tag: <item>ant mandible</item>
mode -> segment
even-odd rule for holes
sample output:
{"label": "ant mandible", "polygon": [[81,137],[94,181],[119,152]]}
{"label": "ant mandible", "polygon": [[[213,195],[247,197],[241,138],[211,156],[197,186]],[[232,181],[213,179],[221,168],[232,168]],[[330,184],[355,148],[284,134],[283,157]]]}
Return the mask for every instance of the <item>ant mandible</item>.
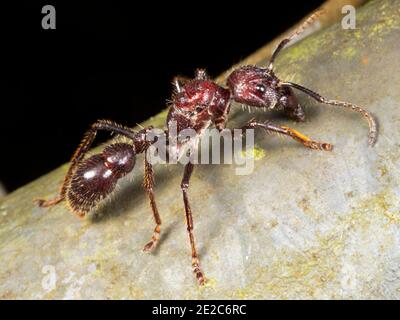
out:
{"label": "ant mandible", "polygon": [[[242,66],[232,72],[227,79],[227,88],[220,86],[209,78],[205,70],[197,70],[194,80],[178,77],[174,79],[174,91],[167,119],[167,125],[173,121],[177,124],[177,132],[189,128],[196,130],[198,135],[212,124],[220,131],[225,129],[232,101],[258,108],[282,110],[290,117],[297,121],[305,121],[305,113],[293,92],[293,88],[301,91],[323,104],[343,107],[361,113],[369,123],[369,144],[373,146],[377,138],[377,127],[374,119],[369,112],[358,106],[351,103],[328,99],[298,84],[282,81],[273,73],[273,64],[280,51],[296,36],[300,34],[315,18],[320,12],[312,14],[290,37],[283,39],[273,53],[267,68],[252,66]],[[64,179],[59,195],[52,200],[36,200],[39,206],[48,207],[65,200],[73,212],[82,217],[95,207],[112,192],[118,180],[134,169],[136,154],[145,153],[144,166],[144,186],[149,198],[156,226],[151,239],[144,247],[143,251],[149,252],[158,244],[161,228],[161,219],[156,204],[153,189],[154,182],[152,165],[147,159],[147,152],[152,142],[146,141],[146,135],[153,127],[148,127],[136,132],[129,128],[107,120],[99,120],[93,124],[84,136],[80,145],[72,157],[71,164]],[[201,269],[193,231],[194,225],[188,197],[189,181],[195,166],[190,162],[185,165],[183,178],[181,182],[187,227],[191,247],[193,271],[200,285],[205,284],[205,278]],[[334,148],[331,144],[318,142],[289,127],[276,125],[269,121],[259,122],[253,119],[239,129],[261,128],[270,133],[285,135],[312,149],[330,151]],[[115,143],[108,146],[100,153],[84,159],[99,129],[127,137],[132,143]],[[170,135],[166,130],[167,139]]]}

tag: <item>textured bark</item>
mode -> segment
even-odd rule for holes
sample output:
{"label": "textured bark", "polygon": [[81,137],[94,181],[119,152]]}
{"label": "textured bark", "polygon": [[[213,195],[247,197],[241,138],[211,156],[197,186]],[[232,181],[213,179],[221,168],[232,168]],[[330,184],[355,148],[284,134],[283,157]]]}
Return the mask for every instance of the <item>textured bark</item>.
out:
{"label": "textured bark", "polygon": [[[261,132],[256,135],[255,169],[251,175],[237,177],[234,165],[199,165],[194,172],[189,190],[200,257],[208,283],[204,288],[199,288],[191,271],[190,250],[186,232],[180,184],[183,169],[180,165],[156,166],[156,197],[163,222],[159,246],[153,255],[141,253],[142,246],[150,239],[154,225],[150,209],[142,186],[143,168],[139,160],[132,179],[125,179],[118,193],[92,216],[80,221],[62,204],[48,209],[36,208],[32,202],[33,197],[54,197],[67,169],[65,165],[0,200],[0,298],[7,298],[223,298],[400,298],[400,165],[400,58],[400,1],[370,1],[357,11],[357,30],[342,30],[340,23],[319,31],[284,51],[276,63],[276,72],[281,78],[302,84],[330,98],[354,102],[370,110],[378,118],[380,129],[379,139],[374,149],[367,146],[367,123],[357,114],[321,105],[299,93],[301,103],[306,106],[308,121],[297,125],[277,114],[242,113],[240,106],[235,106],[229,125],[235,128],[253,116],[259,119],[273,118],[319,140],[334,143],[336,149],[332,153],[311,151],[289,140],[265,135]],[[163,125],[165,112],[147,121],[158,127]]]}

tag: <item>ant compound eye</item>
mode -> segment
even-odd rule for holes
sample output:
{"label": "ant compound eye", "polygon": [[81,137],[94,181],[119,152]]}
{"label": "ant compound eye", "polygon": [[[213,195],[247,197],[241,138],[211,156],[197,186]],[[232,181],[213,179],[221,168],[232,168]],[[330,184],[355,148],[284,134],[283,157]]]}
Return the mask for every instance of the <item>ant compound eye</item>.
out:
{"label": "ant compound eye", "polygon": [[256,90],[261,93],[264,93],[266,90],[265,86],[262,84],[257,84],[256,86]]}

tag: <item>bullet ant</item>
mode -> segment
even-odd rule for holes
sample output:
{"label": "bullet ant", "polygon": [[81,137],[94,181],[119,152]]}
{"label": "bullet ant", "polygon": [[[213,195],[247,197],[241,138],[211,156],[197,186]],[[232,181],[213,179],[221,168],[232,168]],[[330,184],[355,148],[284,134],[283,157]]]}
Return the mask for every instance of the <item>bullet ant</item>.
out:
{"label": "bullet ant", "polygon": [[[365,117],[369,125],[369,145],[373,146],[377,138],[377,128],[375,120],[369,112],[351,103],[328,99],[309,89],[295,83],[282,81],[274,74],[273,68],[274,62],[279,53],[294,37],[298,35],[314,20],[318,13],[314,13],[289,37],[283,39],[273,53],[267,68],[252,66],[242,66],[232,72],[227,79],[227,88],[220,86],[209,78],[205,70],[200,69],[196,71],[194,79],[178,77],[174,79],[174,91],[167,119],[167,125],[174,121],[177,125],[177,132],[189,128],[194,129],[200,137],[203,130],[213,125],[220,131],[225,129],[232,101],[253,107],[271,110],[281,110],[296,121],[305,121],[305,114],[292,89],[301,91],[319,102],[327,105],[343,107],[357,112]],[[129,128],[107,120],[99,120],[88,130],[74,155],[58,196],[51,200],[36,200],[39,206],[48,207],[65,200],[73,212],[82,217],[112,192],[118,180],[133,170],[137,154],[146,153],[152,142],[146,141],[146,134],[154,128],[148,127],[137,132]],[[187,230],[191,247],[192,259],[192,268],[200,285],[205,284],[205,278],[201,269],[193,232],[194,224],[188,197],[189,182],[195,166],[190,162],[185,165],[183,178],[181,184],[186,218]],[[274,124],[269,121],[259,122],[253,119],[239,129],[262,128],[269,133],[285,135],[311,149],[329,151],[334,147],[330,144],[316,141],[291,128]],[[149,252],[158,244],[161,228],[161,219],[156,204],[153,189],[154,182],[152,166],[145,155],[144,166],[144,186],[149,198],[156,226],[151,239],[144,247],[144,252]],[[115,143],[108,146],[100,153],[85,159],[84,158],[95,138],[98,130],[104,130],[126,137],[132,143]],[[166,130],[167,142],[170,137]]]}

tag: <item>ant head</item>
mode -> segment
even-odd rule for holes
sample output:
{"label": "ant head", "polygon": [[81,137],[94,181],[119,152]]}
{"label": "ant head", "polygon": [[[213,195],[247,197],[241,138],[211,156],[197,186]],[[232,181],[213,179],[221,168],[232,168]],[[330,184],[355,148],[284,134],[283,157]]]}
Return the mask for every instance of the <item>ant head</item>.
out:
{"label": "ant head", "polygon": [[279,79],[274,74],[272,70],[253,66],[245,66],[237,69],[231,73],[227,80],[227,84],[231,92],[232,98],[237,102],[256,107],[269,107],[277,100],[277,84],[279,83]]}

